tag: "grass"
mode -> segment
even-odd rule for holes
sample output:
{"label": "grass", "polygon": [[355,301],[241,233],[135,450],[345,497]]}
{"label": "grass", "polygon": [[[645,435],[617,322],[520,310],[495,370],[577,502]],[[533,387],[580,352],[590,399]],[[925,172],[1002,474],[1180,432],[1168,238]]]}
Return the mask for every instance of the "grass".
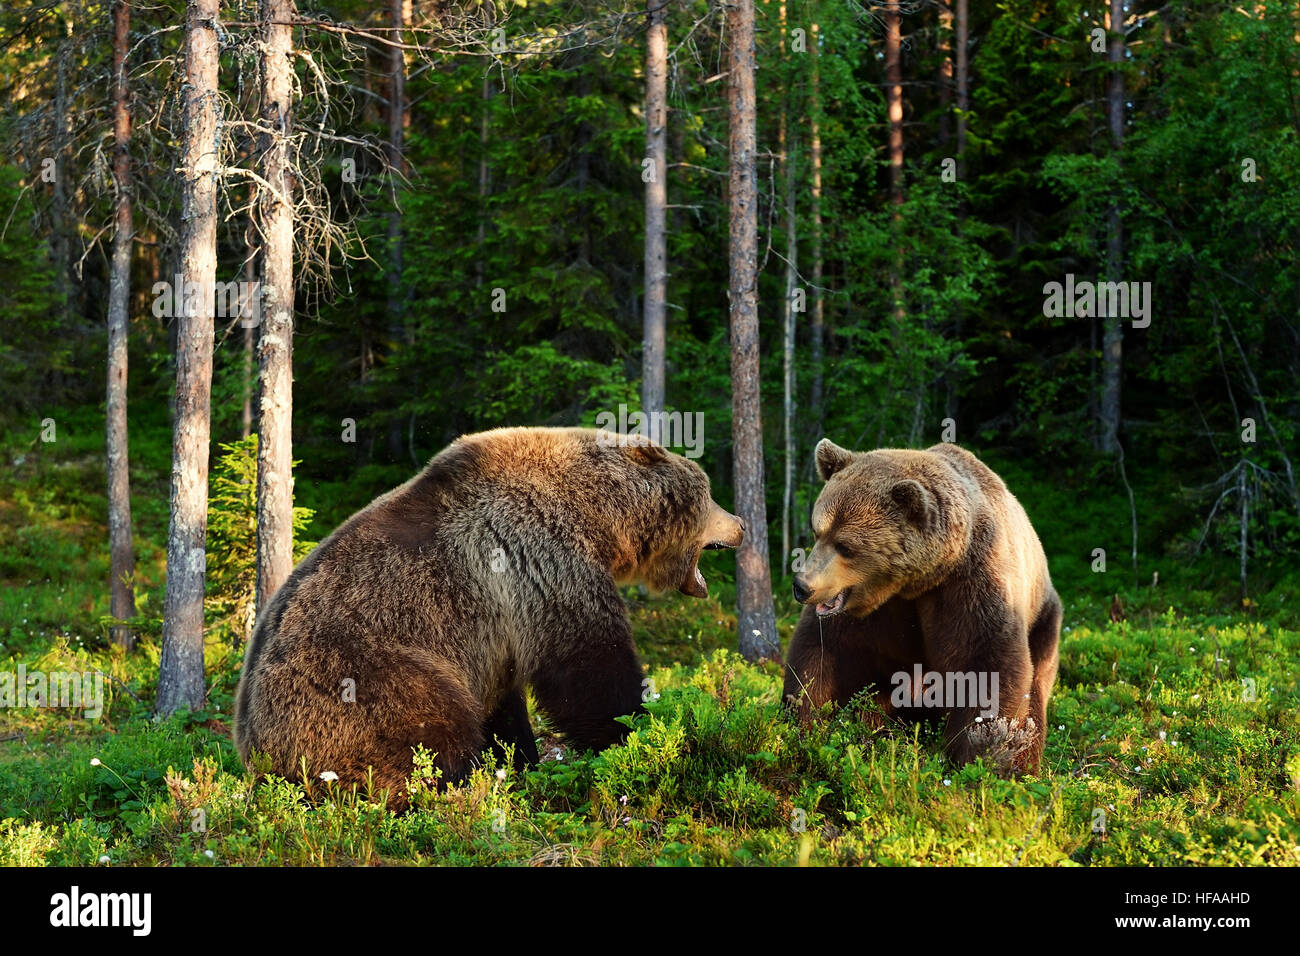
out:
{"label": "grass", "polygon": [[[1246,608],[1231,608],[1198,587],[1126,589],[1128,620],[1111,623],[1099,594],[1059,582],[1069,611],[1042,775],[1007,781],[980,764],[958,768],[944,761],[935,728],[871,729],[844,712],[803,733],[780,708],[780,668],[748,666],[729,651],[735,626],[723,573],[708,573],[721,594],[708,600],[628,598],[634,629],[658,697],[635,722],[626,744],[598,754],[568,754],[523,773],[488,763],[459,788],[416,791],[413,812],[395,817],[362,793],[318,781],[307,787],[247,775],[230,744],[229,720],[241,653],[214,635],[207,648],[209,710],[156,723],[149,714],[159,657],[156,632],[146,626],[141,644],[130,657],[106,644],[103,480],[94,431],[73,420],[54,446],[6,446],[0,470],[0,671],[98,669],[109,675],[107,707],[98,721],[58,709],[0,709],[0,863],[15,865],[340,865],[363,864],[588,865],[1300,865],[1300,636],[1286,579]],[[145,446],[134,468],[140,586],[147,618],[161,603],[167,448]],[[797,609],[787,598],[777,602],[783,636],[789,638]]]}

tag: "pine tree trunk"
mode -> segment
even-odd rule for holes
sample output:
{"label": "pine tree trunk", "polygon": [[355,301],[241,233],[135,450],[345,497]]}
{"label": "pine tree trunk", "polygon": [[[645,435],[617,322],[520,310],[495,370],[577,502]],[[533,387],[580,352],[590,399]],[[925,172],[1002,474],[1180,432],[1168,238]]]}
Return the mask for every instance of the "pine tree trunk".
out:
{"label": "pine tree trunk", "polygon": [[[482,110],[480,124],[478,178],[479,214],[477,230],[476,287],[481,289],[485,280],[486,238],[488,215],[487,203],[490,193],[490,171],[488,163],[488,154],[490,130],[490,106],[494,93],[489,72],[485,69],[481,92],[481,102]],[[490,32],[494,23],[494,0],[485,0],[483,7],[485,29]]]}
{"label": "pine tree trunk", "polygon": [[969,109],[969,65],[968,54],[969,32],[968,0],[956,0],[956,91],[958,115],[956,125],[958,178],[964,181],[965,173],[965,153],[967,134],[967,113]]}
{"label": "pine tree trunk", "polygon": [[271,187],[260,190],[262,290],[265,304],[258,351],[260,375],[257,519],[257,606],[260,611],[292,572],[292,519],[293,497],[292,458],[292,358],[294,323],[293,244],[294,217],[288,135],[291,127],[293,50],[291,25],[295,12],[294,0],[262,0],[264,56],[262,67],[262,124],[270,130],[262,135],[261,175]]}
{"label": "pine tree trunk", "polygon": [[[405,135],[409,117],[406,105],[405,83],[406,77],[404,51],[398,46],[390,46],[387,156],[394,183],[394,205],[388,215],[387,230],[390,256],[388,278],[388,310],[393,338],[398,342],[406,337],[403,319],[402,284],[403,255],[402,234],[402,215],[396,203],[396,183],[406,171],[404,156]],[[407,25],[410,0],[390,0],[390,24],[397,32],[403,30]],[[395,32],[394,39],[400,41],[403,34]]]}
{"label": "pine tree trunk", "polygon": [[938,130],[938,139],[941,149],[948,147],[952,133],[951,110],[953,95],[954,65],[952,51],[953,25],[954,17],[952,7],[942,0],[938,0],[936,44],[939,63],[936,81],[937,96],[939,103]]}
{"label": "pine tree trunk", "polygon": [[810,29],[813,56],[809,115],[810,129],[811,196],[810,209],[813,227],[812,246],[812,264],[813,306],[810,326],[811,342],[812,381],[810,392],[810,410],[813,439],[820,439],[824,420],[823,397],[824,355],[823,264],[822,181],[822,163],[820,129],[820,57],[818,24],[813,23]]}
{"label": "pine tree trunk", "polygon": [[667,49],[666,0],[647,0],[648,21],[646,71],[646,159],[651,161],[651,180],[645,184],[645,224],[644,279],[645,284],[642,389],[642,410],[654,416],[665,409],[665,354],[667,294],[666,235],[667,198],[666,193],[667,164],[666,159],[667,109]]}
{"label": "pine tree trunk", "polygon": [[[111,594],[110,613],[117,620],[135,617],[133,541],[130,497],[127,401],[130,277],[133,239],[131,170],[129,148],[131,132],[126,65],[130,26],[130,0],[116,0],[113,7],[114,29],[113,53],[114,85],[114,175],[116,186],[115,232],[112,246],[109,297],[107,317],[108,348],[107,352],[106,445]],[[113,642],[130,651],[134,644],[134,635],[128,626],[114,626],[111,634]]]}
{"label": "pine tree trunk", "polygon": [[[784,431],[783,484],[780,557],[782,576],[790,554],[795,468],[797,452],[795,413],[796,407],[795,345],[796,341],[796,313],[794,308],[798,274],[797,266],[798,250],[797,243],[795,137],[789,121],[794,112],[789,90],[782,108],[780,142],[784,168],[786,244],[785,293],[783,308],[783,425]],[[782,52],[786,29],[786,5],[782,2],[779,16],[782,32]]]}
{"label": "pine tree trunk", "polygon": [[216,271],[216,232],[217,94],[219,53],[217,33],[218,0],[191,0],[186,13],[184,113],[181,166],[181,271],[185,288],[201,290],[192,309],[184,309],[177,318],[176,379],[170,514],[162,643],[156,709],[163,716],[184,708],[200,709],[205,698],[203,650],[205,551],[214,319],[213,296]]}
{"label": "pine tree trunk", "polygon": [[779,653],[772,596],[768,548],[761,417],[761,383],[757,304],[757,246],[755,52],[753,0],[735,0],[727,9],[729,40],[729,178],[730,318],[733,458],[736,511],[746,526],[745,538],[737,552],[739,650],[746,660],[755,661]]}
{"label": "pine tree trunk", "polygon": [[[256,338],[255,327],[252,317],[256,314],[257,308],[255,301],[248,301],[241,310],[242,354],[241,385],[241,438],[246,439],[253,433],[253,397],[254,387],[253,370]],[[257,276],[256,256],[251,237],[253,233],[250,229],[244,273],[247,290],[254,290]],[[251,293],[250,300],[254,297],[256,293]]]}
{"label": "pine tree trunk", "polygon": [[[888,140],[890,167],[890,200],[894,208],[892,219],[894,258],[889,274],[892,303],[893,334],[896,348],[901,352],[905,348],[904,327],[906,316],[903,281],[904,262],[902,207],[904,199],[903,169],[904,157],[902,80],[901,71],[901,18],[899,0],[888,0],[885,9],[885,63],[886,97],[889,123]],[[909,442],[914,441],[916,426],[915,412],[917,393],[913,390],[914,415]]]}
{"label": "pine tree trunk", "polygon": [[[1115,454],[1118,449],[1118,437],[1121,415],[1122,337],[1122,317],[1118,315],[1103,316],[1101,421],[1100,425],[1101,449],[1105,454]],[[1123,145],[1125,108],[1122,66],[1124,58],[1123,0],[1110,0],[1108,55],[1110,70],[1108,78],[1108,109],[1112,146],[1118,157]],[[1121,282],[1124,265],[1124,246],[1122,214],[1117,196],[1108,212],[1107,281]]]}
{"label": "pine tree trunk", "polygon": [[889,128],[890,201],[897,206],[903,203],[903,171],[904,151],[903,128],[903,104],[901,66],[901,18],[898,0],[887,0],[885,7],[886,43],[885,66]]}

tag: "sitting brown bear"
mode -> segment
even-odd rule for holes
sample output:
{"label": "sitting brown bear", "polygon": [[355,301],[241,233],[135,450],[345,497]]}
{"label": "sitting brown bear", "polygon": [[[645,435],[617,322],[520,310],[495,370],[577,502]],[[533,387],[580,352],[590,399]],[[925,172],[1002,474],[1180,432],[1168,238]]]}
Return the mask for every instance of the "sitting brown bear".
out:
{"label": "sitting brown bear", "polygon": [[311,777],[331,772],[344,784],[364,783],[369,769],[395,809],[405,808],[415,745],[433,751],[445,781],[463,777],[485,746],[513,745],[520,764],[539,759],[523,696],[526,686],[572,747],[598,749],[621,740],[628,730],[617,718],[640,710],[643,679],[618,584],[639,581],[658,591],[676,588],[696,597],[708,593],[697,563],[703,548],[736,547],[744,535],[741,521],[712,502],[708,478],[697,465],[639,436],[580,429],[510,428],[462,437],[431,460],[422,473],[355,514],[306,557],[262,611],[248,646],[237,698],[235,742],[246,764],[260,752],[277,774],[296,778],[305,757]]}
{"label": "sitting brown bear", "polygon": [[983,754],[1002,770],[1037,770],[1044,747],[1047,702],[1056,678],[1062,605],[1051,583],[1044,551],[1021,505],[996,474],[963,448],[943,443],[923,451],[888,449],[856,454],[823,439],[816,448],[817,471],[826,483],[811,515],[816,542],[793,586],[796,599],[806,605],[788,652],[784,693],[804,720],[828,701],[840,706],[870,686],[883,713],[911,718],[946,717],[945,742],[955,761],[966,763]]}

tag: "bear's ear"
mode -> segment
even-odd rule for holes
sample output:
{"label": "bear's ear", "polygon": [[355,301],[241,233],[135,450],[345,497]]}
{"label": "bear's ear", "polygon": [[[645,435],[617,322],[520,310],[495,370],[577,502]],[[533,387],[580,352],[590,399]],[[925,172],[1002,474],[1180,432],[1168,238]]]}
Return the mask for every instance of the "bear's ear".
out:
{"label": "bear's ear", "polygon": [[819,476],[823,481],[827,481],[851,461],[853,453],[837,445],[827,438],[823,438],[816,447],[815,455]]}
{"label": "bear's ear", "polygon": [[633,433],[626,436],[623,445],[624,454],[632,461],[645,465],[651,465],[668,460],[668,453],[666,449],[642,435]]}
{"label": "bear's ear", "polygon": [[930,529],[937,517],[936,505],[932,496],[922,484],[915,480],[908,479],[899,482],[892,487],[890,493],[892,499],[900,508],[907,518],[925,530]]}

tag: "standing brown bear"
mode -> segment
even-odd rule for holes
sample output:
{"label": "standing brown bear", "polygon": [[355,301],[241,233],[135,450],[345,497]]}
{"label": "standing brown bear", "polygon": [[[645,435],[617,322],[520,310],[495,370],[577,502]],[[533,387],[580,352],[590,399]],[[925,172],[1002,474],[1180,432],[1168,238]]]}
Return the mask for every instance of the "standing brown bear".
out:
{"label": "standing brown bear", "polygon": [[1002,770],[1037,770],[1044,747],[1047,702],[1056,678],[1062,605],[1051,583],[1044,551],[1021,505],[992,470],[956,444],[938,444],[924,451],[887,449],[855,454],[823,438],[815,450],[819,474],[826,484],[811,513],[816,542],[793,586],[796,599],[806,605],[789,648],[784,693],[805,721],[826,702],[841,706],[870,685],[883,713],[914,719],[946,717],[945,743],[954,759],[963,764],[982,754]]}
{"label": "standing brown bear", "polygon": [[511,428],[464,436],[433,458],[421,474],[357,512],[306,557],[262,611],[248,646],[237,698],[234,741],[246,765],[263,753],[275,773],[297,778],[304,758],[311,777],[332,771],[342,783],[364,783],[369,768],[394,809],[405,808],[415,745],[434,751],[444,780],[463,778],[485,747],[513,744],[519,764],[539,759],[523,693],[531,686],[537,703],[574,747],[598,749],[621,740],[628,730],[616,719],[640,710],[643,678],[618,585],[635,581],[702,597],[708,592],[697,562],[703,549],[738,546],[743,524],[712,501],[708,478],[697,465],[643,438],[584,429]]}

